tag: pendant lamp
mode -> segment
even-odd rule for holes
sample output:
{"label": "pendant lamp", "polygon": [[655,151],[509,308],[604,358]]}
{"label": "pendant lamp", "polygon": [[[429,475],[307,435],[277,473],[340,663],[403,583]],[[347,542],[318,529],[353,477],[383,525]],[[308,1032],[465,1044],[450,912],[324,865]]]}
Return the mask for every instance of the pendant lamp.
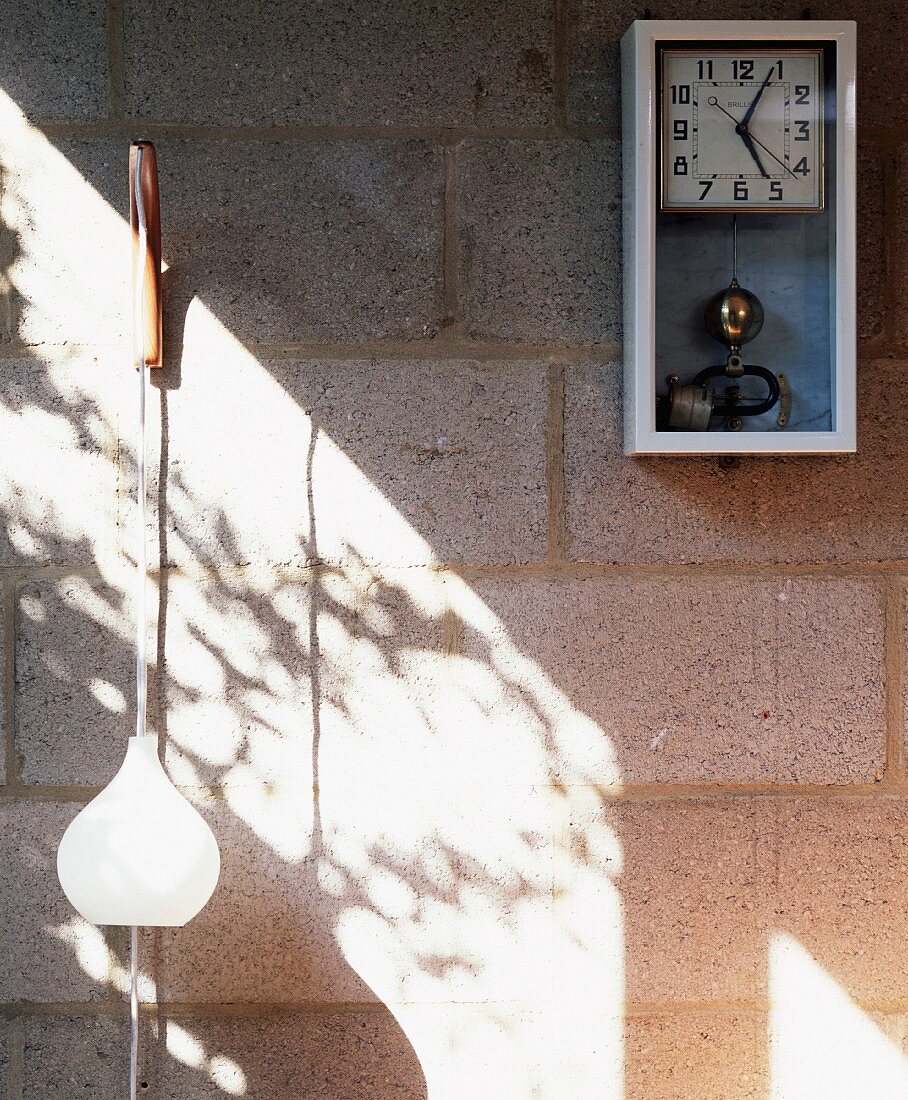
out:
{"label": "pendant lamp", "polygon": [[145,411],[145,370],[162,364],[161,262],[160,219],[156,155],[152,143],[138,140],[130,146],[130,217],[133,245],[133,359],[139,375],[138,522],[136,592],[136,735],[129,738],[124,763],[106,788],[82,809],[66,830],[58,848],[57,867],[62,889],[77,911],[91,924],[131,926],[131,1005],[132,1009],[131,1098],[135,1099],[138,1034],[137,977],[138,926],[183,926],[203,908],[214,891],[220,872],[220,855],[215,837],[202,817],[171,783],[158,758],[157,736],[146,732],[147,673]]}

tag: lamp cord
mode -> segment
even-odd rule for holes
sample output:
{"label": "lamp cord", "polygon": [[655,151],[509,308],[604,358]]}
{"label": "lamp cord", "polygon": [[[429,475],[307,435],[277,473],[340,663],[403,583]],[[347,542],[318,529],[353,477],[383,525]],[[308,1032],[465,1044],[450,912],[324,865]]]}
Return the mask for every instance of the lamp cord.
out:
{"label": "lamp cord", "polygon": [[[138,368],[139,380],[137,474],[137,536],[136,559],[137,563],[136,622],[136,736],[146,735],[147,671],[147,631],[146,464],[146,391],[144,345],[144,294],[147,242],[147,229],[143,199],[141,172],[143,149],[140,144],[136,150],[134,188],[139,242],[133,324],[141,352]],[[137,1100],[139,1033],[138,988],[138,927],[130,926],[130,1100]]]}

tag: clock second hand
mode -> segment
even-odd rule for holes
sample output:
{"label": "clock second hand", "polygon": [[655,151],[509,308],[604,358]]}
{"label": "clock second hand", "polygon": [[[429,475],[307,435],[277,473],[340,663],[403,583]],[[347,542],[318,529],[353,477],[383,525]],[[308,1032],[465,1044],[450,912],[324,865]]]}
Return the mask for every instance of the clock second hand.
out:
{"label": "clock second hand", "polygon": [[[742,124],[733,115],[719,104],[717,99],[714,95],[707,100],[708,104],[716,107],[735,123],[737,134],[743,138],[745,134],[775,160],[792,178],[796,179],[795,175],[788,166],[769,149],[745,127],[741,130]],[[750,150],[764,176],[767,176],[753,150]]]}
{"label": "clock second hand", "polygon": [[753,134],[749,134],[752,140],[757,144],[775,160],[793,179],[797,179],[793,171],[758,139]]}

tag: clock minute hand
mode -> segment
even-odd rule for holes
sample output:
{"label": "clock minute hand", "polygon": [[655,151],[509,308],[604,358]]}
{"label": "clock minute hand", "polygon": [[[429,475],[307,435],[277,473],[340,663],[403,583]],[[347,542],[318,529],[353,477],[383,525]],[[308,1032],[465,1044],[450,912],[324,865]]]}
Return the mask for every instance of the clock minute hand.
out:
{"label": "clock minute hand", "polygon": [[773,71],[773,65],[768,73],[750,106],[743,117],[739,125],[745,128],[747,127],[764,92],[768,84]]}

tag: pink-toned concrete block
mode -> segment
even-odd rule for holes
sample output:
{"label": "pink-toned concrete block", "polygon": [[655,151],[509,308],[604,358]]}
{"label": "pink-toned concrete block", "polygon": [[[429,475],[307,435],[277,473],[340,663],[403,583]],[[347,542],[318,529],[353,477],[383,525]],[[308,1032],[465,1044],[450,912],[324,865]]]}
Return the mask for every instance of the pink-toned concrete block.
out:
{"label": "pink-toned concrete block", "polygon": [[[901,799],[769,797],[679,801],[660,800],[598,805],[589,793],[568,803],[571,826],[570,858],[561,875],[565,892],[580,874],[612,875],[622,899],[620,910],[602,903],[598,935],[590,938],[590,959],[607,981],[616,981],[614,958],[623,945],[627,997],[640,1003],[726,1001],[759,1003],[784,994],[799,967],[819,976],[818,987],[857,1002],[896,1000],[908,995],[908,971],[902,946],[908,933],[908,887],[904,873],[908,852],[908,813]],[[595,915],[584,918],[595,927]],[[605,850],[607,858],[592,855]]]}
{"label": "pink-toned concrete block", "polygon": [[622,454],[621,395],[623,386],[620,365],[590,365],[569,371],[566,393],[565,437],[567,496],[567,555],[576,561],[637,563],[732,562],[872,562],[905,557],[905,543],[902,517],[906,504],[904,484],[891,474],[908,460],[908,445],[895,395],[904,392],[905,366],[888,360],[861,361],[858,392],[858,453],[854,456],[743,457],[735,466],[723,467],[713,458],[645,457],[631,460]]}
{"label": "pink-toned concrete block", "polygon": [[636,577],[542,580],[476,581],[473,591],[486,604],[486,615],[465,631],[464,663],[457,673],[465,693],[494,675],[484,707],[473,719],[484,724],[490,743],[523,744],[522,763],[543,756],[538,765],[560,780],[603,783],[751,781],[834,783],[872,782],[884,759],[883,608],[877,586],[861,579],[670,577]]}

